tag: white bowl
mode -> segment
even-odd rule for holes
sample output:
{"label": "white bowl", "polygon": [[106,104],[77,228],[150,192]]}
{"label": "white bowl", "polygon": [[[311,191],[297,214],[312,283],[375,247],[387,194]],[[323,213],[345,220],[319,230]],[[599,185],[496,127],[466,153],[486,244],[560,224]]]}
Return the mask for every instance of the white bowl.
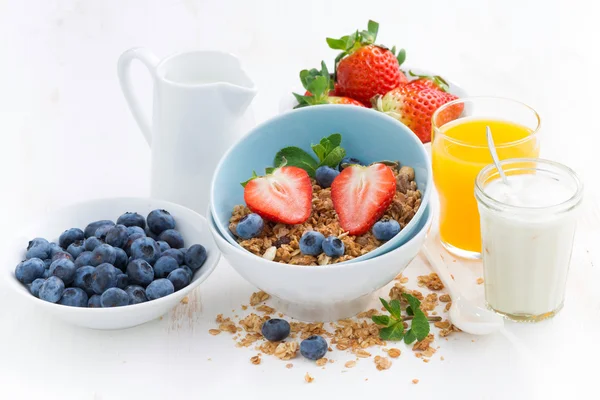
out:
{"label": "white bowl", "polygon": [[[111,198],[85,202],[62,209],[41,218],[24,229],[5,251],[5,266],[7,278],[17,293],[23,296],[17,301],[32,301],[45,312],[53,314],[60,319],[74,325],[95,329],[121,329],[136,326],[157,318],[171,310],[187,295],[204,281],[213,272],[220,258],[220,253],[210,232],[205,218],[197,213],[180,205],[160,200],[144,198]],[[144,215],[155,209],[165,209],[173,215],[177,228],[184,238],[186,247],[196,244],[201,244],[206,248],[208,256],[206,262],[194,275],[192,282],[186,287],[168,296],[139,304],[112,308],[84,308],[65,306],[44,301],[33,296],[26,287],[17,280],[14,274],[15,267],[23,259],[28,241],[35,237],[43,237],[49,240],[54,240],[65,230],[72,227],[83,228],[92,221],[107,219],[115,221],[123,212],[134,211]]]}
{"label": "white bowl", "polygon": [[321,266],[303,266],[291,265],[269,261],[231,244],[220,234],[211,212],[207,213],[209,221],[209,227],[222,254],[232,267],[244,278],[257,287],[273,296],[277,303],[277,309],[289,316],[305,321],[334,321],[353,316],[366,309],[371,299],[370,295],[393,280],[396,276],[402,272],[419,252],[433,219],[431,207],[427,206],[416,233],[402,246],[377,257],[353,263],[344,263]]}
{"label": "white bowl", "polygon": [[[301,86],[300,82],[298,80],[298,85],[287,91],[287,93],[283,94],[279,102],[279,113],[287,112],[294,109],[294,108],[298,103],[292,92],[300,94],[304,94],[305,90]],[[448,79],[443,75],[441,77],[445,79],[449,86],[449,92],[460,98],[468,97],[467,92],[457,83]],[[418,79],[407,74],[409,70],[418,75],[427,75],[431,76],[435,75],[439,75],[429,70],[418,68],[407,68],[401,68],[410,82],[410,80]]]}

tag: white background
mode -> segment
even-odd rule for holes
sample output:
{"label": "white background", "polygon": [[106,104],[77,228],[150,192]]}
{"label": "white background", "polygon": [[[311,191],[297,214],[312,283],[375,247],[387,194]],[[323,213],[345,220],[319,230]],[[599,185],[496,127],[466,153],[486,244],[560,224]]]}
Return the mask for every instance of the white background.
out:
{"label": "white background", "polygon": [[[269,359],[256,367],[247,362],[253,352],[236,348],[224,335],[214,338],[207,334],[216,314],[240,308],[253,290],[224,261],[184,308],[183,304],[164,319],[122,332],[98,332],[69,327],[42,314],[30,303],[23,304],[0,283],[0,398],[118,399],[123,398],[222,398],[233,392],[244,398],[404,396],[415,398],[555,398],[586,393],[598,371],[583,365],[598,356],[600,302],[598,275],[600,227],[598,165],[598,70],[599,5],[590,1],[481,0],[429,1],[192,1],[38,1],[0,0],[0,240],[10,238],[12,230],[34,213],[95,197],[148,195],[149,149],[128,111],[116,79],[116,59],[128,47],[147,46],[161,56],[189,49],[221,49],[238,55],[260,91],[252,106],[258,123],[277,113],[280,98],[297,86],[298,70],[335,58],[335,52],[326,47],[325,36],[338,37],[365,26],[369,17],[380,22],[379,42],[407,49],[407,64],[433,70],[461,84],[472,95],[501,95],[518,99],[536,108],[543,118],[543,156],[569,164],[581,174],[587,186],[586,208],[577,241],[564,311],[554,320],[533,326],[508,325],[511,336],[496,335],[475,340],[465,335],[441,345],[447,361],[424,364],[414,358],[408,349],[389,371],[377,372],[370,360],[348,373],[341,373],[344,357],[324,371],[298,360],[294,369],[286,370],[281,362]],[[150,108],[150,81],[140,66],[136,81]],[[427,271],[427,265],[418,259],[407,271],[413,277]],[[467,280],[478,276],[477,267],[467,265],[462,272]],[[307,370],[317,379],[309,385],[302,380]],[[421,379],[419,385],[409,384],[412,377]]]}

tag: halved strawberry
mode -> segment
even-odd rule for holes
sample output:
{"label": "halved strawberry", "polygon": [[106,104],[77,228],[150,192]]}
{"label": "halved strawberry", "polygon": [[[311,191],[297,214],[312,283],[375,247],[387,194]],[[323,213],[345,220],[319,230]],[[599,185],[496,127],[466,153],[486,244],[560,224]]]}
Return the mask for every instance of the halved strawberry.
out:
{"label": "halved strawberry", "polygon": [[334,180],[331,186],[331,196],[334,208],[338,216],[341,227],[352,235],[360,235],[368,231],[383,214],[393,200],[396,189],[396,180],[391,168],[381,163],[377,163],[369,166],[352,165],[344,169]]}
{"label": "halved strawberry", "polygon": [[304,222],[310,217],[312,206],[312,186],[308,173],[301,168],[290,166],[276,168],[267,176],[253,178],[245,184],[244,199],[248,208],[268,220],[286,224],[299,224]]}

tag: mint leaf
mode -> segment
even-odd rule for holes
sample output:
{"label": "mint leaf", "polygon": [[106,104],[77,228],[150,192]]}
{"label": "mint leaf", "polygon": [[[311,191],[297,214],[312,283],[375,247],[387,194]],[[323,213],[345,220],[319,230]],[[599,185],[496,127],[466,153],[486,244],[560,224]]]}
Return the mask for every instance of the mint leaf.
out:
{"label": "mint leaf", "polygon": [[376,316],[372,316],[372,321],[377,324],[380,325],[386,326],[390,325],[391,319],[390,320],[389,316],[383,315],[374,315]]}
{"label": "mint leaf", "polygon": [[317,166],[318,168],[318,164],[312,156],[303,150],[297,147],[287,147],[280,150],[276,155],[273,164],[276,166],[280,166],[284,162],[289,166],[295,166],[303,169],[310,175],[308,176],[314,177]]}
{"label": "mint leaf", "polygon": [[412,329],[409,329],[406,333],[404,337],[404,340],[405,344],[410,344],[416,340],[416,337]]}
{"label": "mint leaf", "polygon": [[380,329],[379,334],[381,339],[386,340],[390,340],[394,341],[403,339],[404,333],[404,327],[402,321],[399,321],[394,324],[385,328]]}
{"label": "mint leaf", "polygon": [[320,163],[319,166],[324,166],[324,165],[328,166],[332,168],[336,168],[345,156],[345,151],[342,147],[338,146],[330,152],[326,156]]}
{"label": "mint leaf", "polygon": [[406,311],[407,315],[412,316],[414,315],[414,313],[411,306],[407,306],[406,309]]}
{"label": "mint leaf", "polygon": [[252,180],[258,177],[258,176],[255,171],[253,171],[252,175],[248,180],[241,183],[242,187],[244,187],[245,188],[248,183]]}
{"label": "mint leaf", "polygon": [[406,293],[403,293],[402,295],[407,301],[410,307],[414,310],[418,310],[421,304],[419,300],[415,297],[410,294]]}
{"label": "mint leaf", "polygon": [[428,320],[424,313],[420,309],[416,309],[414,317],[412,321],[410,330],[415,333],[416,339],[420,341],[427,337],[430,331],[430,325]]}
{"label": "mint leaf", "polygon": [[392,310],[392,312],[391,314],[397,319],[401,321],[402,320],[401,315],[401,308],[400,301],[396,299],[395,299],[390,302],[390,306]]}
{"label": "mint leaf", "polygon": [[326,148],[322,143],[322,140],[320,144],[312,145],[311,146],[312,149],[317,156],[319,161],[321,162],[325,157],[327,153],[327,149]]}
{"label": "mint leaf", "polygon": [[395,304],[393,308],[385,299],[381,298],[380,299],[380,300],[385,309],[397,320],[401,320],[400,308],[395,306]]}
{"label": "mint leaf", "polygon": [[342,137],[342,135],[338,133],[335,133],[324,139],[328,141],[331,147],[328,150],[328,152],[341,145]]}

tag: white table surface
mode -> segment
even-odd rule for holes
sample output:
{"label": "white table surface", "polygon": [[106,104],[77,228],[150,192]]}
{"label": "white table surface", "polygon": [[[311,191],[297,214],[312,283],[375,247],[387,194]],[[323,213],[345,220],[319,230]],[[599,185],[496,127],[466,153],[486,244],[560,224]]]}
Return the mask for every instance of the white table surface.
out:
{"label": "white table surface", "polygon": [[[60,399],[249,398],[360,398],[380,396],[459,399],[584,398],[597,379],[598,335],[600,331],[600,249],[600,222],[598,170],[597,71],[598,4],[578,0],[566,2],[525,0],[483,1],[381,1],[366,9],[367,2],[192,1],[36,1],[0,0],[0,111],[1,219],[0,240],[11,238],[11,230],[33,213],[96,197],[149,195],[149,151],[121,96],[116,76],[116,59],[126,48],[143,45],[163,56],[176,51],[200,48],[224,49],[240,56],[260,91],[252,106],[258,122],[276,114],[280,96],[296,84],[298,70],[335,56],[325,43],[325,36],[339,36],[364,25],[369,17],[380,22],[380,42],[406,47],[409,63],[430,69],[461,83],[471,94],[488,94],[517,98],[535,107],[543,118],[543,156],[569,164],[581,174],[587,184],[587,197],[574,251],[565,308],[555,319],[534,325],[506,324],[506,332],[479,338],[460,333],[443,342],[430,364],[421,363],[402,343],[403,354],[388,371],[377,371],[371,360],[361,360],[356,368],[343,373],[342,363],[351,358],[347,353],[334,353],[335,363],[323,370],[299,358],[291,370],[278,360],[267,356],[258,367],[248,362],[255,350],[237,348],[227,335],[209,336],[216,314],[232,315],[255,289],[223,262],[191,298],[163,318],[129,330],[109,332],[80,329],[56,321],[18,298],[0,281],[0,399]],[[473,281],[482,274],[478,265],[458,262],[448,264],[465,289],[480,291]],[[405,273],[412,278],[428,272],[427,263],[419,256]],[[145,73],[140,73],[138,83],[150,106],[150,87]],[[303,382],[306,371],[316,378],[310,385]]]}

